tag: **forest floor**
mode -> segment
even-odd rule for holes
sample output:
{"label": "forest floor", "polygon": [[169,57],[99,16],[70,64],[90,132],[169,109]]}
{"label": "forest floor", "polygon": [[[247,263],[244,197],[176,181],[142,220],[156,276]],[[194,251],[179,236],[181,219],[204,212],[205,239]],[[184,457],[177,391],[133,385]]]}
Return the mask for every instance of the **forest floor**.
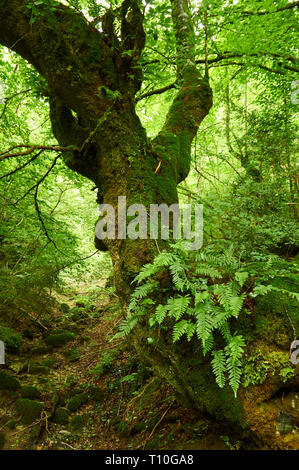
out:
{"label": "forest floor", "polygon": [[200,413],[185,407],[177,400],[173,391],[152,374],[149,368],[140,363],[133,350],[122,339],[110,340],[118,331],[121,320],[118,301],[112,288],[106,288],[98,282],[91,286],[82,284],[55,295],[55,307],[48,323],[34,323],[23,332],[22,354],[7,354],[7,365],[2,367],[1,371],[16,378],[19,385],[13,390],[0,390],[0,440],[4,449],[72,449],[81,450],[104,449],[180,449],[184,450],[199,449],[253,449],[253,443],[240,438],[237,432],[226,428]]}

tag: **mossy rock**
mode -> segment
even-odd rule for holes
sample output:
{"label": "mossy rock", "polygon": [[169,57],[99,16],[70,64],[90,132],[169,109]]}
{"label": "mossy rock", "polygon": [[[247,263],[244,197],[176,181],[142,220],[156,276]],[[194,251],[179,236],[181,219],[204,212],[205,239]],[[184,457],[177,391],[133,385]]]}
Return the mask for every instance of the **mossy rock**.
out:
{"label": "mossy rock", "polygon": [[[288,349],[293,338],[294,333],[293,328],[295,329],[297,338],[299,335],[299,317],[298,302],[294,299],[280,292],[275,291],[271,291],[265,295],[256,298],[255,314],[257,333],[269,344],[274,343],[283,348]],[[272,285],[278,288],[294,292],[298,291],[299,275],[290,275],[285,278],[276,278],[272,281]]]}
{"label": "mossy rock", "polygon": [[0,450],[2,450],[4,446],[5,442],[5,434],[2,432],[0,432]]}
{"label": "mossy rock", "polygon": [[104,400],[106,393],[105,389],[95,386],[91,386],[89,389],[89,393],[92,399],[97,402],[101,402]]}
{"label": "mossy rock", "polygon": [[5,343],[5,347],[8,352],[15,353],[19,353],[21,350],[22,339],[22,335],[14,330],[8,327],[5,327],[1,326],[0,329],[0,340],[4,342]]}
{"label": "mossy rock", "polygon": [[86,424],[86,416],[84,415],[76,415],[71,419],[70,426],[70,430],[75,433],[79,433],[82,432],[83,429]]}
{"label": "mossy rock", "polygon": [[39,436],[40,432],[40,426],[41,425],[37,424],[33,426],[30,431],[29,437],[30,441],[34,441]]}
{"label": "mossy rock", "polygon": [[41,394],[40,390],[36,387],[32,386],[23,386],[20,391],[21,395],[22,398],[37,399],[39,399],[41,395]]}
{"label": "mossy rock", "polygon": [[59,347],[63,346],[74,339],[75,338],[75,334],[74,333],[65,331],[66,332],[62,332],[56,333],[54,332],[44,339],[49,344],[54,347]]}
{"label": "mossy rock", "polygon": [[68,404],[67,406],[70,411],[75,411],[77,410],[84,404],[88,401],[88,395],[85,393],[80,393],[71,398],[68,402]]}
{"label": "mossy rock", "polygon": [[62,313],[68,313],[71,309],[69,305],[65,303],[61,303],[59,308]]}
{"label": "mossy rock", "polygon": [[34,421],[40,418],[42,412],[44,408],[43,404],[39,402],[25,398],[21,398],[16,401],[16,408],[18,412],[22,415],[22,421],[26,424],[30,424]]}
{"label": "mossy rock", "polygon": [[64,425],[68,424],[69,420],[69,411],[68,409],[64,407],[59,407],[61,408],[57,408],[57,409],[55,412],[53,421],[58,424],[63,425]]}
{"label": "mossy rock", "polygon": [[8,429],[12,430],[15,429],[17,421],[14,419],[12,419],[8,421],[7,424]]}
{"label": "mossy rock", "polygon": [[0,371],[0,390],[5,390],[14,391],[18,390],[21,386],[19,380],[12,376],[2,371]]}

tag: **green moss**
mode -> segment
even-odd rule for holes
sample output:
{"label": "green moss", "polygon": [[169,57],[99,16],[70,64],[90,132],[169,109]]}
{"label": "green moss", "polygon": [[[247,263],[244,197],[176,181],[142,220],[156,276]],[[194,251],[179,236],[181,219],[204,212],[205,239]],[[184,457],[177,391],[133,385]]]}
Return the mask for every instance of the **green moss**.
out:
{"label": "green moss", "polygon": [[0,390],[5,390],[14,391],[20,388],[21,386],[20,382],[16,378],[9,375],[2,371],[0,371]]}
{"label": "green moss", "polygon": [[102,359],[101,360],[97,366],[89,372],[96,376],[100,377],[108,370],[109,370],[112,365],[114,361],[118,356],[120,352],[117,348],[108,352],[103,353]]}
{"label": "green moss", "polygon": [[60,333],[53,333],[46,338],[45,341],[52,346],[57,347],[63,346],[64,345],[71,341],[75,338],[75,334],[70,332],[64,332]]}
{"label": "green moss", "polygon": [[82,431],[85,425],[85,416],[81,415],[75,415],[71,420],[70,424],[70,428],[72,432],[78,433]]}
{"label": "green moss", "polygon": [[37,347],[32,349],[31,351],[31,355],[33,355],[38,356],[46,354],[49,352],[49,347],[41,346],[42,347]]}
{"label": "green moss", "polygon": [[[270,291],[267,295],[257,297],[256,301],[255,312],[257,333],[263,340],[269,344],[274,343],[283,348],[288,349],[294,335],[293,328],[295,329],[297,337],[299,336],[299,315],[298,302],[287,295],[280,292]],[[288,278],[277,278],[272,280],[272,285],[278,288],[296,292],[298,289],[298,275],[288,275]]]}
{"label": "green moss", "polygon": [[5,442],[5,434],[2,432],[0,432],[0,450],[2,450],[4,446]]}
{"label": "green moss", "polygon": [[279,376],[283,383],[295,376],[295,371],[290,363],[288,353],[280,351],[274,351],[269,354],[266,350],[262,351],[259,347],[255,352],[250,355],[245,364],[244,367],[242,383],[244,387],[248,387],[250,385],[256,385],[264,383],[266,379],[269,375],[275,376],[273,375]]}
{"label": "green moss", "polygon": [[63,313],[68,313],[70,311],[70,307],[69,305],[65,303],[61,303],[59,309],[60,307],[60,311]]}
{"label": "green moss", "polygon": [[21,372],[25,372],[32,375],[45,375],[49,374],[50,370],[47,366],[37,363],[33,363],[29,362],[24,364],[21,370]]}
{"label": "green moss", "polygon": [[37,399],[39,399],[41,395],[41,394],[40,390],[36,387],[32,386],[25,386],[20,389],[21,396],[22,398]]}
{"label": "green moss", "polygon": [[80,353],[77,348],[71,348],[73,349],[69,349],[65,351],[64,352],[64,356],[71,362],[75,362],[79,360],[81,356]]}
{"label": "green moss", "polygon": [[69,420],[69,411],[67,408],[61,407],[56,409],[54,417],[54,422],[61,425],[65,425],[68,424]]}
{"label": "green moss", "polygon": [[86,403],[88,399],[88,395],[85,393],[80,393],[71,398],[68,403],[67,406],[70,411],[75,411],[79,409],[82,405]]}
{"label": "green moss", "polygon": [[48,368],[52,368],[55,363],[55,361],[54,360],[50,358],[47,358],[42,361],[42,365],[48,367]]}
{"label": "green moss", "polygon": [[251,385],[255,385],[263,383],[266,379],[270,367],[269,363],[262,360],[262,356],[260,352],[256,353],[247,359],[246,363],[244,366],[242,383],[244,387]]}
{"label": "green moss", "polygon": [[105,390],[103,388],[95,386],[91,386],[89,389],[89,393],[92,399],[98,402],[104,401],[103,400],[106,394]]}
{"label": "green moss", "polygon": [[16,408],[18,412],[22,415],[22,421],[26,424],[30,424],[34,421],[40,418],[41,414],[43,410],[44,406],[42,403],[25,398],[21,398],[16,401]]}
{"label": "green moss", "polygon": [[0,340],[4,342],[6,350],[13,353],[19,353],[21,349],[22,339],[22,335],[14,330],[10,328],[6,327],[0,327]]}

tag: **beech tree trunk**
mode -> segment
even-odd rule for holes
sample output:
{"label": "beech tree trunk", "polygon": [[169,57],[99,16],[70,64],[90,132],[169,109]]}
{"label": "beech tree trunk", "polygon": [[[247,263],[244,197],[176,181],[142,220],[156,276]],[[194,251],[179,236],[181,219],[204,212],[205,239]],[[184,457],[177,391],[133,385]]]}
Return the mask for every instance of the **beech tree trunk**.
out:
{"label": "beech tree trunk", "polygon": [[[53,0],[50,6],[38,5],[39,13],[32,22],[32,12],[22,0],[0,1],[0,43],[17,53],[33,65],[46,80],[53,132],[60,145],[69,149],[63,152],[64,161],[68,167],[93,181],[98,189],[98,202],[112,204],[117,211],[118,196],[126,196],[128,205],[136,203],[148,207],[152,203],[177,203],[177,184],[187,177],[190,167],[191,144],[200,124],[212,106],[212,95],[207,78],[201,76],[195,65],[193,28],[187,0],[171,0],[173,22],[177,44],[178,91],[161,130],[153,140],[149,139],[135,111],[135,94],[141,88],[142,76],[139,60],[145,44],[145,36],[142,25],[143,15],[137,0],[125,0],[117,11],[108,11],[101,19],[101,32],[76,11]],[[275,446],[280,446],[275,435],[267,433],[267,424],[277,411],[274,405],[265,417],[258,414],[254,392],[241,394],[236,400],[231,390],[217,388],[208,363],[202,356],[196,344],[173,346],[170,335],[162,334],[154,351],[147,346],[148,326],[142,322],[134,329],[133,342],[138,353],[149,362],[158,374],[166,379],[190,405],[240,426],[250,426],[258,436],[262,428]],[[153,240],[116,240],[106,240],[100,247],[109,250],[113,262],[116,288],[125,312],[132,289],[131,282],[144,264],[152,260],[158,249]],[[270,384],[262,393],[262,400],[267,401],[281,386]],[[117,36],[113,24],[117,14],[121,20],[121,37]]]}

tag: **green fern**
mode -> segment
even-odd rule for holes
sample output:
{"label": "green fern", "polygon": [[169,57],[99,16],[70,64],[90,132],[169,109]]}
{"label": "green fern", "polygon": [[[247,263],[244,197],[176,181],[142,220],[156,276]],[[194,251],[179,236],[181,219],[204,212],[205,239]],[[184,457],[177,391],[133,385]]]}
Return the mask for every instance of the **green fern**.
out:
{"label": "green fern", "polygon": [[237,395],[237,391],[241,380],[242,370],[242,363],[241,359],[244,351],[245,342],[243,337],[239,335],[240,336],[234,335],[230,340],[228,344],[225,348],[225,353],[227,358],[226,362],[229,378],[229,383],[234,392],[235,396]]}

